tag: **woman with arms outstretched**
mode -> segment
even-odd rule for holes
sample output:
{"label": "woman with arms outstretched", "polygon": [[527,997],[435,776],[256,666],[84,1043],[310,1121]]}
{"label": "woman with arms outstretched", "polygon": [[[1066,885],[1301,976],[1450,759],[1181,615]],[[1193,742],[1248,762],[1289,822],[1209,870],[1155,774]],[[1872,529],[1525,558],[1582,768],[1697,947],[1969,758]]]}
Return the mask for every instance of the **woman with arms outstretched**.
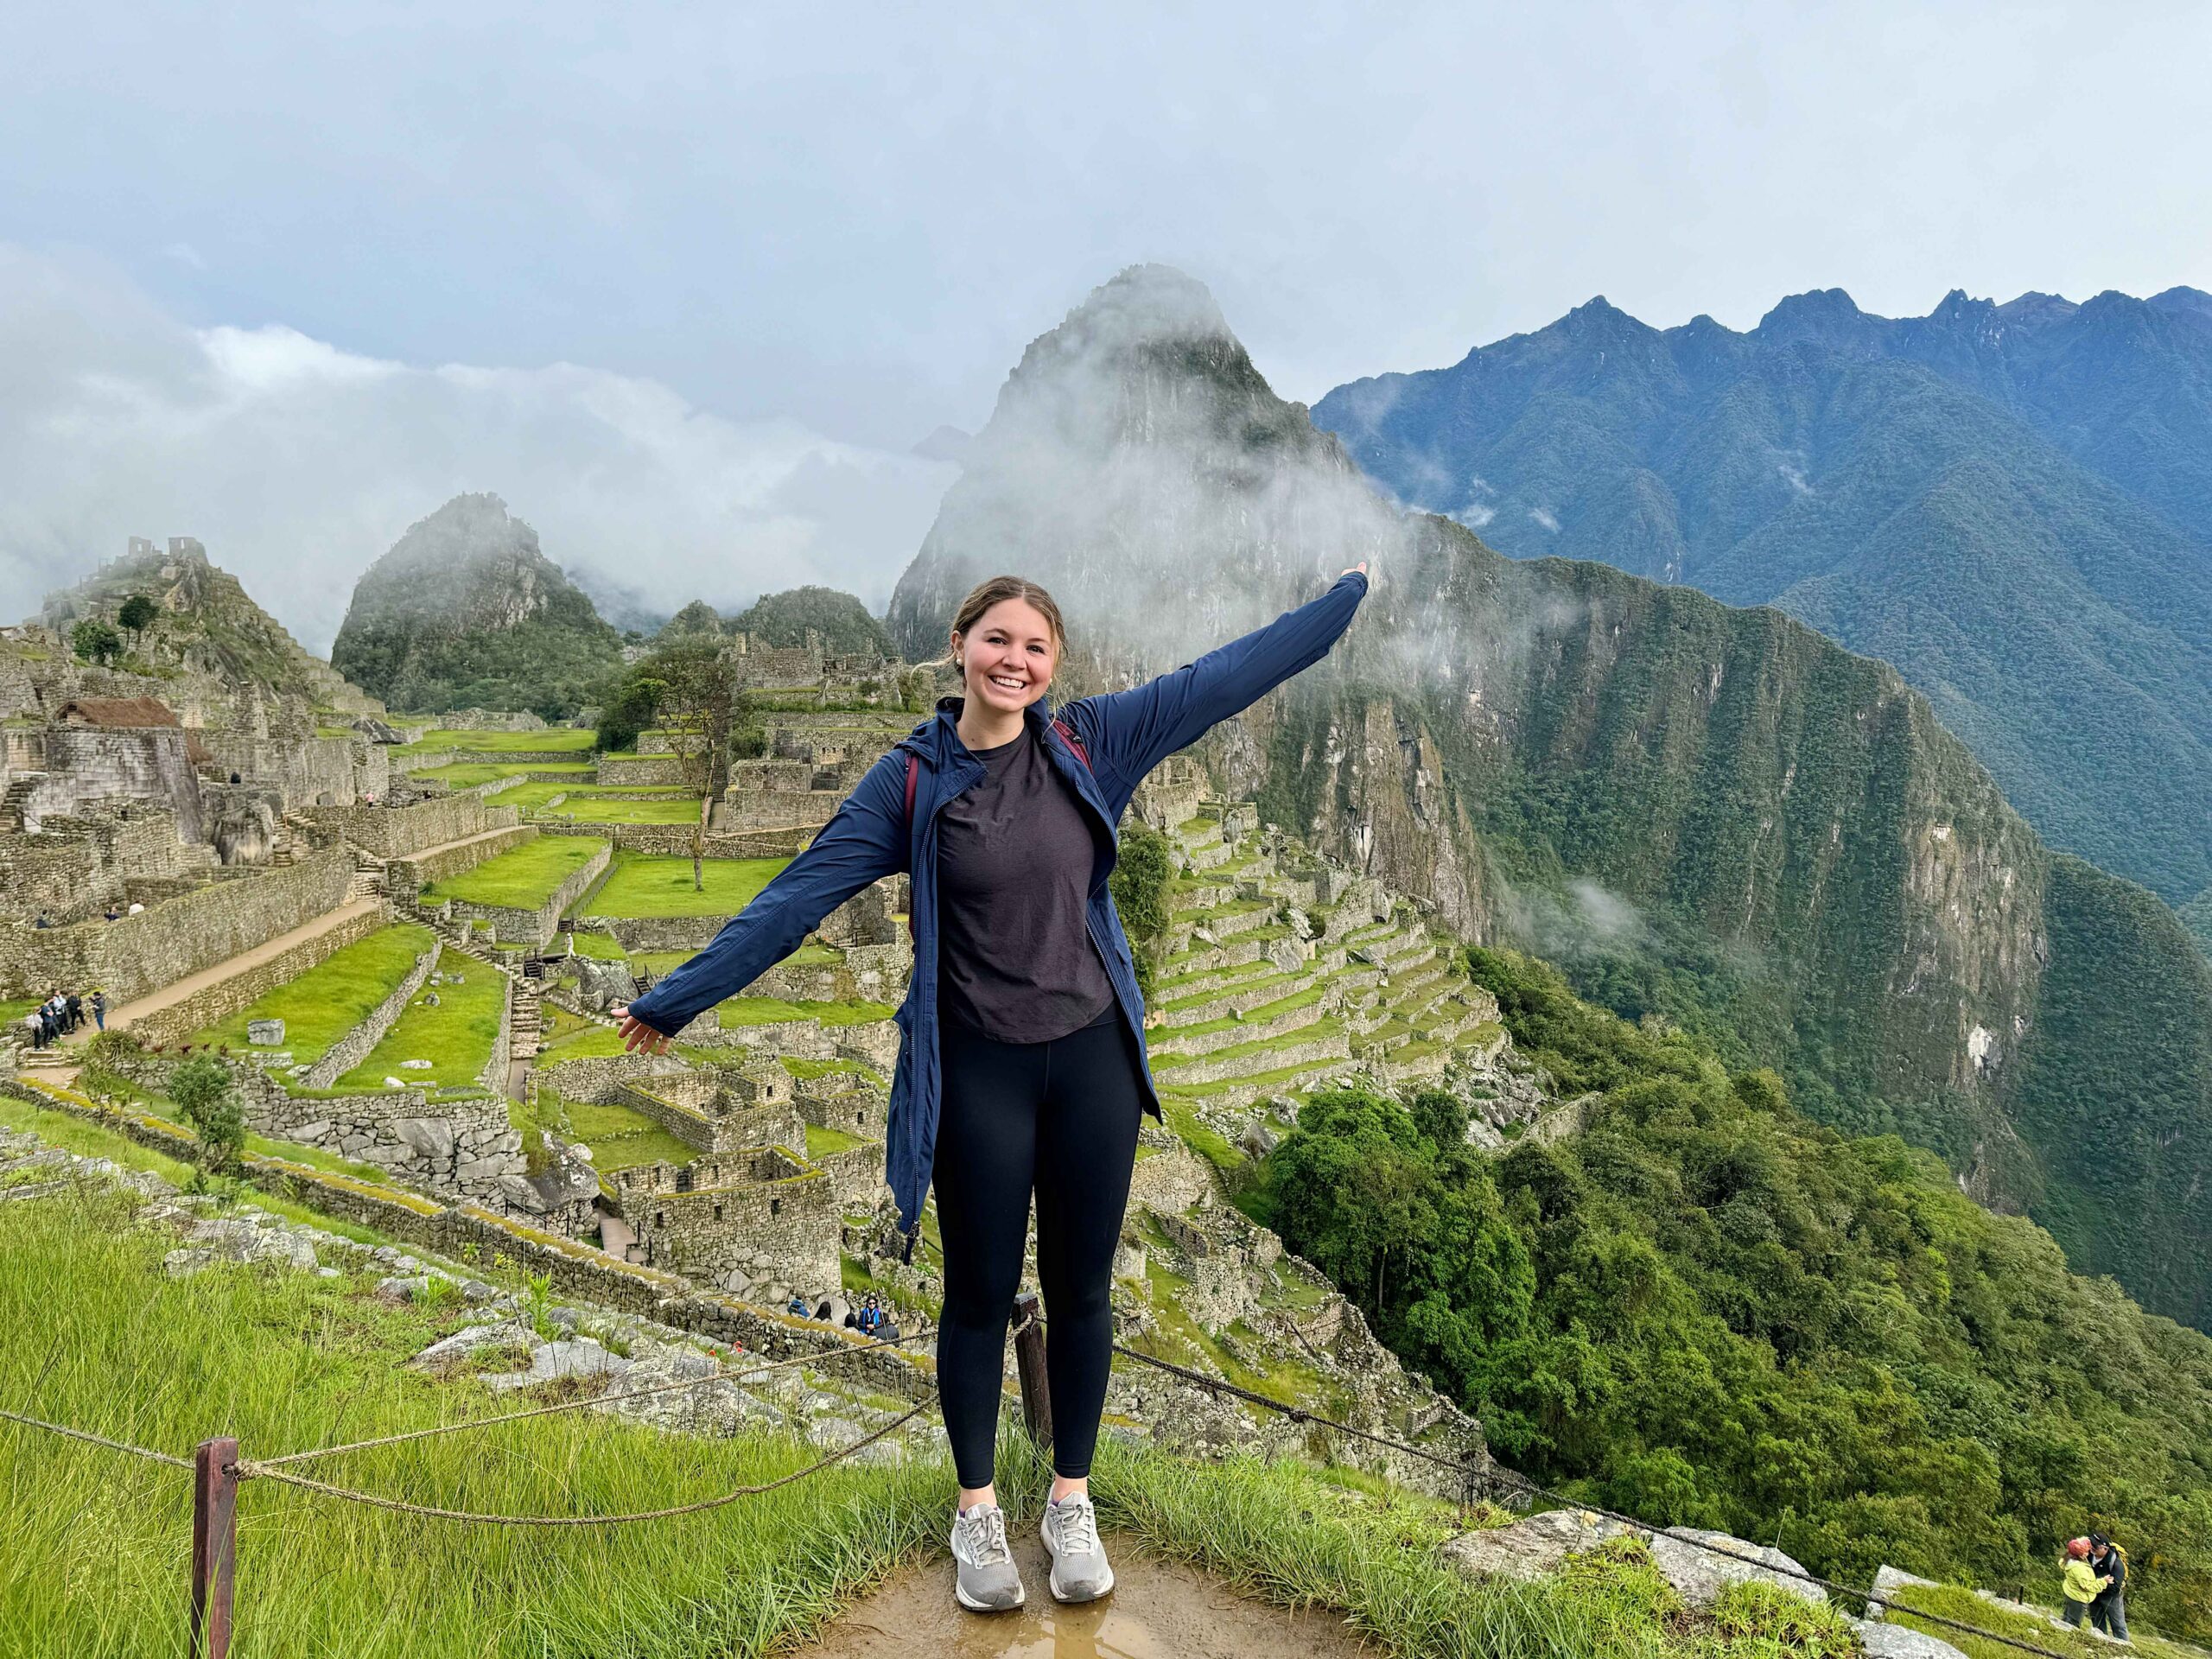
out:
{"label": "woman with arms outstretched", "polygon": [[1109,1274],[1128,1191],[1141,1112],[1160,1113],[1144,1054],[1143,1008],[1130,950],[1108,888],[1122,811],[1152,768],[1326,654],[1350,624],[1369,584],[1363,562],[1312,602],[1173,671],[1132,689],[1040,708],[1066,644],[1058,607],[1044,589],[1019,577],[998,576],[975,588],[957,611],[949,653],[965,687],[874,765],[817,836],[705,949],[620,1013],[626,1048],[660,1051],[690,1020],[742,989],[795,950],[832,909],[874,880],[908,871],[915,955],[887,1114],[887,1171],[910,1257],[925,1192],[935,1184],[945,1287],[937,1354],[942,1409],[961,1487],[952,1534],[957,1600],[978,1612],[1018,1607],[1025,1598],[992,1484],[1005,1338],[1021,1269],[1033,1191],[1056,1468],[1042,1528],[1056,1599],[1089,1601],[1113,1587],[1086,1488],[1112,1355]]}

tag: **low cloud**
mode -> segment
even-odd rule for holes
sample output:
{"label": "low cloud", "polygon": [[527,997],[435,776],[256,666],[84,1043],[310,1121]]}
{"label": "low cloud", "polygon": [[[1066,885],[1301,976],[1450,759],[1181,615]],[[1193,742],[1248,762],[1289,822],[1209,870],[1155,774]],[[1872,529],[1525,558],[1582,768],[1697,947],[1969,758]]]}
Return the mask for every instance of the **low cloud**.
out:
{"label": "low cloud", "polygon": [[546,555],[599,588],[634,592],[671,611],[695,596],[728,610],[762,593],[811,582],[847,588],[880,609],[957,470],[948,462],[842,442],[787,420],[735,422],[696,406],[658,382],[563,363],[533,368],[408,365],[352,352],[281,325],[193,328],[97,262],[0,245],[0,621],[35,614],[43,593],[74,582],[132,536],[194,535],[309,648],[327,652],[359,573],[415,521],[461,491],[494,491],[537,530]]}
{"label": "low cloud", "polygon": [[1590,877],[1571,879],[1559,892],[1531,887],[1510,887],[1503,897],[1507,932],[1538,954],[1562,963],[1650,944],[1651,933],[1642,912],[1633,902]]}

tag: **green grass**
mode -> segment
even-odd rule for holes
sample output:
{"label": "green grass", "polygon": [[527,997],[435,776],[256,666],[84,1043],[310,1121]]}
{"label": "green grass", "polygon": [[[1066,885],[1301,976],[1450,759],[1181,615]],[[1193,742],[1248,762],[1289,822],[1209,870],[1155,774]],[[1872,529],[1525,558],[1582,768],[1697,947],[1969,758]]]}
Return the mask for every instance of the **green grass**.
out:
{"label": "green grass", "polygon": [[726,1029],[790,1020],[813,1020],[826,1027],[840,1027],[890,1020],[895,1010],[889,1005],[864,1001],[789,1001],[776,998],[741,996],[728,1000],[717,1007],[718,1023]]}
{"label": "green grass", "polygon": [[[340,1090],[380,1090],[388,1074],[414,1085],[453,1086],[474,1084],[489,1059],[497,1035],[506,982],[495,969],[456,952],[448,952],[441,959],[439,972],[448,982],[430,987],[413,1000],[383,1040],[357,1067],[339,1079]],[[410,1058],[430,1059],[434,1064],[429,1071],[402,1070],[399,1062]],[[434,990],[441,1001],[436,1007],[424,1007],[425,997]],[[450,982],[455,972],[462,976],[461,983]]]}
{"label": "green grass", "polygon": [[618,852],[607,876],[586,900],[578,913],[592,917],[631,918],[734,915],[742,910],[789,861],[784,859],[706,860],[702,866],[703,891],[694,890],[692,861],[689,858],[653,856]]}
{"label": "green grass", "polygon": [[[1891,1621],[1948,1642],[1974,1659],[2016,1659],[2020,1650],[2002,1643],[1980,1640],[1937,1624],[1911,1617],[1914,1609],[2034,1644],[2072,1659],[2092,1659],[2097,1656],[2127,1651],[2085,1631],[2069,1631],[1993,1606],[1966,1588],[1947,1586],[1932,1588],[1904,1586],[1893,1594]],[[2163,1640],[2145,1631],[2140,1620],[2131,1616],[2129,1624],[2134,1651],[2159,1659],[2202,1659],[2202,1649]]]}
{"label": "green grass", "polygon": [[1155,1075],[1185,1067],[1216,1063],[1226,1059],[1262,1058],[1281,1050],[1324,1039],[1342,1033],[1344,1028],[1342,1020],[1332,1015],[1280,1033],[1197,1055],[1168,1054],[1151,1058],[1150,1065]]}
{"label": "green grass", "polygon": [[533,909],[547,902],[564,881],[607,848],[605,842],[575,836],[539,835],[507,852],[502,853],[428,888],[423,894],[426,904],[452,899],[485,906]]}
{"label": "green grass", "polygon": [[546,774],[573,775],[579,782],[589,781],[596,768],[590,762],[498,763],[458,762],[416,770],[407,775],[410,779],[440,781],[458,791],[503,778],[521,776],[537,777]]}
{"label": "green grass", "polygon": [[[604,785],[591,782],[571,782],[551,779],[521,783],[498,793],[498,803],[528,808],[543,805],[558,797],[591,798],[612,795],[652,794],[658,798],[687,798],[683,791],[673,788],[652,791],[632,785]],[[518,767],[515,770],[545,770],[542,768]]]}
{"label": "green grass", "polygon": [[555,816],[573,818],[580,822],[687,826],[698,823],[700,803],[696,798],[679,798],[664,800],[610,799],[588,796],[572,796],[550,810]]}
{"label": "green grass", "polygon": [[553,728],[537,732],[478,731],[437,729],[424,731],[400,747],[402,753],[457,751],[472,751],[487,753],[571,752],[588,754],[594,747],[595,734],[588,729]]}
{"label": "green grass", "polygon": [[664,1161],[681,1166],[698,1157],[697,1151],[640,1113],[624,1106],[568,1100],[541,1086],[541,1121],[592,1149],[594,1166],[604,1174],[625,1168]]}
{"label": "green grass", "polygon": [[884,1080],[874,1069],[859,1061],[843,1058],[817,1060],[786,1055],[777,1056],[780,1064],[797,1080],[810,1080],[834,1074],[847,1074],[869,1079],[880,1084]]}
{"label": "green grass", "polygon": [[607,934],[579,929],[569,934],[575,954],[602,960],[625,960],[626,955],[618,940]]}
{"label": "green grass", "polygon": [[405,978],[418,957],[429,950],[435,937],[429,927],[415,924],[402,924],[385,928],[339,950],[300,976],[269,992],[247,1008],[188,1039],[193,1045],[247,1049],[247,1025],[256,1020],[281,1019],[285,1022],[284,1046],[299,1064],[311,1064],[353,1028]]}
{"label": "green grass", "polygon": [[805,1132],[805,1153],[810,1159],[817,1160],[869,1143],[860,1137],[839,1129],[808,1124]]}

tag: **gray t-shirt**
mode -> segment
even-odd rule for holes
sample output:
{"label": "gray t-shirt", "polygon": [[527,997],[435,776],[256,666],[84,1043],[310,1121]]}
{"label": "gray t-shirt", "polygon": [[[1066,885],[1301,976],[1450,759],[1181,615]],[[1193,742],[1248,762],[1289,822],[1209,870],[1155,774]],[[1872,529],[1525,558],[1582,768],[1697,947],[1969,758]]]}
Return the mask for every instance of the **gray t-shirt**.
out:
{"label": "gray t-shirt", "polygon": [[1115,1002],[1114,988],[1087,928],[1087,899],[1096,855],[1092,832],[1080,804],[1027,727],[1013,742],[975,752],[987,775],[945,806],[939,821],[940,1004],[946,1017],[1000,1042],[1033,1043],[1052,1040],[1085,1027]]}

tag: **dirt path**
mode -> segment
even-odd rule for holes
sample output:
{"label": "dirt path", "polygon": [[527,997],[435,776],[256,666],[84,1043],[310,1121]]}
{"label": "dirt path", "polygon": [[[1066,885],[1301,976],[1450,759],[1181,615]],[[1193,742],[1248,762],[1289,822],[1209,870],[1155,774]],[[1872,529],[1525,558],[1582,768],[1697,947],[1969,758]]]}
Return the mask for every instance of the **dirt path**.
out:
{"label": "dirt path", "polygon": [[[185,977],[135,1001],[109,1008],[107,1027],[126,1029],[137,1021],[158,1013],[352,919],[380,908],[385,900],[377,897],[355,900],[238,955]],[[66,1046],[79,1046],[97,1033],[89,1019],[83,1028],[61,1039]]]}
{"label": "dirt path", "polygon": [[1107,1541],[1117,1581],[1115,1592],[1100,1603],[1063,1608],[1049,1596],[1046,1554],[1033,1530],[1014,1545],[1028,1596],[1025,1607],[1010,1613],[979,1617],[959,1609],[951,1593],[952,1567],[947,1558],[899,1574],[833,1624],[820,1643],[794,1650],[798,1659],[905,1659],[924,1654],[957,1659],[1376,1659],[1382,1649],[1361,1643],[1330,1615],[1312,1611],[1296,1613],[1245,1599],[1201,1572],[1144,1555],[1131,1541],[1109,1535]]}

